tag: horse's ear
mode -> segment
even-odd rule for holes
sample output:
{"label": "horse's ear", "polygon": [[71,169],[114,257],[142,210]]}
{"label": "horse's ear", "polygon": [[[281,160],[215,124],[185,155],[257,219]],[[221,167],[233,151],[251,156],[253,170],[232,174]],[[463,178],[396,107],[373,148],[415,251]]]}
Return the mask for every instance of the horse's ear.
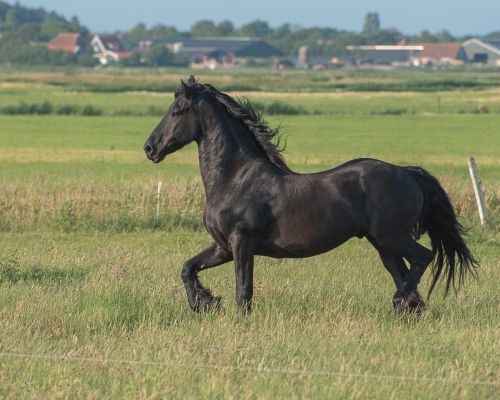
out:
{"label": "horse's ear", "polygon": [[187,99],[190,99],[191,97],[191,90],[189,86],[181,79],[181,85],[182,91]]}
{"label": "horse's ear", "polygon": [[196,79],[195,79],[194,75],[191,74],[189,78],[188,79],[188,84],[194,84],[196,83]]}

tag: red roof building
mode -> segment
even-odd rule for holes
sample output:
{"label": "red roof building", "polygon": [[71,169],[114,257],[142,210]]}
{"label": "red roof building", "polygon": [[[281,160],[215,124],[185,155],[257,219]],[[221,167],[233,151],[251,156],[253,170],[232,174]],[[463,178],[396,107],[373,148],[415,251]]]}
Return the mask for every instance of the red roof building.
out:
{"label": "red roof building", "polygon": [[49,50],[54,51],[63,51],[73,53],[78,53],[84,45],[84,41],[81,35],[77,33],[59,33],[56,37],[49,42],[48,45]]}
{"label": "red roof building", "polygon": [[465,53],[460,43],[430,43],[423,45],[423,49],[418,56],[418,59],[422,65],[429,65],[458,64],[463,63],[466,59]]}

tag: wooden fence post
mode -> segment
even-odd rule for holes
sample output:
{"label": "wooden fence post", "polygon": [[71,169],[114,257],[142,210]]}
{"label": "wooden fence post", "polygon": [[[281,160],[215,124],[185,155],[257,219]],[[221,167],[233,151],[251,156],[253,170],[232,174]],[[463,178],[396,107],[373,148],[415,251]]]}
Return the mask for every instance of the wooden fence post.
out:
{"label": "wooden fence post", "polygon": [[156,218],[156,222],[160,221],[159,220],[160,214],[160,205],[161,195],[162,185],[163,185],[162,181],[160,181],[158,182],[157,191],[157,203]]}
{"label": "wooden fence post", "polygon": [[487,223],[488,219],[487,206],[485,196],[481,186],[481,183],[476,163],[474,157],[470,157],[468,160],[468,165],[471,179],[473,186],[474,191],[477,205],[479,213],[481,224],[484,225]]}

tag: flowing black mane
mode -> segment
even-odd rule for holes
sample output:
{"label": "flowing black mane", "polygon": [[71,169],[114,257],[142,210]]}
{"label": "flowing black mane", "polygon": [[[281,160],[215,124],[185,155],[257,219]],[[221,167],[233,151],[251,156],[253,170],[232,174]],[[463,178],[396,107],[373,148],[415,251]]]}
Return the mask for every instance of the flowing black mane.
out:
{"label": "flowing black mane", "polygon": [[[207,94],[221,105],[235,118],[243,122],[267,156],[269,160],[281,170],[287,172],[292,172],[286,164],[282,154],[285,147],[281,145],[280,127],[272,128],[264,121],[259,113],[254,109],[249,100],[245,98],[236,100],[226,94],[219,91],[209,84],[204,84],[198,83],[192,75],[187,82],[190,88],[203,92]],[[180,88],[176,93],[176,96],[181,95],[182,91]]]}

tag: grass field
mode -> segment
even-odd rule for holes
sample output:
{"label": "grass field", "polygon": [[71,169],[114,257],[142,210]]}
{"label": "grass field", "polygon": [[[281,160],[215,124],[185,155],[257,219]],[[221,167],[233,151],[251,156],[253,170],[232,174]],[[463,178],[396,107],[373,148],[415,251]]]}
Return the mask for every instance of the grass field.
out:
{"label": "grass field", "polygon": [[[463,223],[470,228],[468,243],[483,264],[477,281],[469,280],[459,293],[445,298],[436,290],[423,316],[396,318],[392,310],[393,283],[373,248],[364,240],[352,240],[328,254],[301,260],[256,259],[254,312],[248,316],[237,314],[234,302],[234,271],[230,264],[203,273],[200,278],[224,300],[218,313],[200,315],[190,312],[179,275],[181,264],[210,241],[201,224],[203,201],[195,146],[189,146],[157,166],[147,162],[140,148],[159,117],[148,115],[148,108],[167,108],[172,93],[126,91],[113,93],[90,93],[88,85],[103,82],[118,85],[140,85],[160,79],[175,84],[186,71],[140,71],[81,73],[0,71],[0,107],[22,103],[89,104],[102,110],[102,116],[0,115],[0,398],[403,398],[493,398],[499,394],[500,268],[500,88],[433,92],[329,92],[320,86],[328,75],[273,74],[263,81],[274,81],[271,91],[236,92],[255,101],[299,105],[307,112],[296,115],[273,115],[266,118],[274,125],[283,122],[288,141],[285,157],[295,171],[319,171],[356,157],[374,157],[400,164],[418,164],[437,175],[450,194]],[[479,225],[465,159],[476,156],[492,217],[488,228]],[[354,85],[375,78],[385,83],[436,80],[443,75],[396,72],[392,78],[364,73],[341,76]],[[255,87],[255,73],[244,71],[240,74],[203,74],[204,80]],[[455,72],[446,79],[492,81],[499,73]],[[310,83],[309,93],[282,94],[290,81]],[[160,220],[155,220],[157,181],[164,181]],[[429,285],[427,274],[422,283],[423,293]],[[475,112],[485,103],[489,112]]]}

